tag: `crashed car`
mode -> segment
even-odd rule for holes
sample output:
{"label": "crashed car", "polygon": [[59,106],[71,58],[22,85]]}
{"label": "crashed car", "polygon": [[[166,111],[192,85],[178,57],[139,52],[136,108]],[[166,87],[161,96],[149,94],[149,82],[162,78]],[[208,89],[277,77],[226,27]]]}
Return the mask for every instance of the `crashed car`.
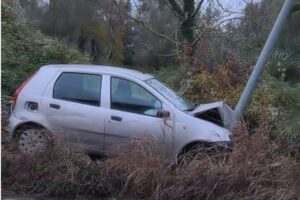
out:
{"label": "crashed car", "polygon": [[185,150],[197,144],[209,144],[226,145],[231,143],[231,133],[229,129],[233,111],[229,106],[222,102],[207,104],[196,106],[184,99],[171,89],[150,75],[130,69],[106,66],[67,64],[69,65],[47,65],[42,67],[33,75],[23,83],[15,93],[10,120],[10,134],[12,139],[16,141],[21,152],[31,153],[48,145],[52,136],[64,136],[72,143],[78,144],[85,151],[89,153],[104,153],[110,151],[112,146],[123,144],[131,138],[142,137],[146,135],[150,135],[156,138],[171,149],[172,155],[175,159]]}

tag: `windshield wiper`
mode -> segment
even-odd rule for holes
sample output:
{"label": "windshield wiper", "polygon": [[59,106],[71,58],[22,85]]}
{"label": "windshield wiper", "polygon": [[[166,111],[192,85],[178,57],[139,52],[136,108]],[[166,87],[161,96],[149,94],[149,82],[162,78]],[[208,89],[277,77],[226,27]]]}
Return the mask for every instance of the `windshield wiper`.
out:
{"label": "windshield wiper", "polygon": [[195,106],[192,107],[185,110],[183,111],[192,111],[197,107]]}
{"label": "windshield wiper", "polygon": [[200,104],[195,104],[191,105],[191,107],[183,111],[189,111],[187,112],[192,111],[197,108]]}

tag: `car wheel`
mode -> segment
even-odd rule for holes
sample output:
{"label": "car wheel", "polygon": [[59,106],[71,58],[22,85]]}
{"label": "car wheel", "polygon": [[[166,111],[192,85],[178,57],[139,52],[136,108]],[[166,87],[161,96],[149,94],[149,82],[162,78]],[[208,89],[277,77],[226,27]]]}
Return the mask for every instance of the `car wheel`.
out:
{"label": "car wheel", "polygon": [[178,158],[179,163],[189,163],[196,160],[200,160],[204,158],[210,157],[216,159],[220,158],[223,159],[223,157],[224,153],[229,152],[224,148],[215,144],[203,143],[194,143],[196,144],[192,144],[184,148]]}
{"label": "car wheel", "polygon": [[19,137],[18,145],[19,149],[22,153],[28,154],[32,154],[43,151],[47,148],[48,148],[51,143],[51,140],[49,136],[50,134],[48,133],[50,132],[45,129],[34,128],[30,128],[23,131],[21,133]]}

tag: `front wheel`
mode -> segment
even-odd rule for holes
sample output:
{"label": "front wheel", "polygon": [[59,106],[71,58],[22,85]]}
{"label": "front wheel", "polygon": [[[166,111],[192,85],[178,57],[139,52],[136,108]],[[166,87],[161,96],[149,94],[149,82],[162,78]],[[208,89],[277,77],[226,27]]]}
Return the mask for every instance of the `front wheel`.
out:
{"label": "front wheel", "polygon": [[231,151],[231,147],[227,145],[222,145],[218,143],[194,143],[185,147],[181,152],[178,157],[178,158],[179,163],[190,163],[191,161],[198,160],[209,157],[213,159],[223,159],[225,154]]}
{"label": "front wheel", "polygon": [[23,130],[20,135],[19,137],[18,144],[19,150],[23,153],[28,154],[32,154],[43,151],[48,148],[51,144],[51,138],[48,130],[41,128],[28,128],[30,129]]}

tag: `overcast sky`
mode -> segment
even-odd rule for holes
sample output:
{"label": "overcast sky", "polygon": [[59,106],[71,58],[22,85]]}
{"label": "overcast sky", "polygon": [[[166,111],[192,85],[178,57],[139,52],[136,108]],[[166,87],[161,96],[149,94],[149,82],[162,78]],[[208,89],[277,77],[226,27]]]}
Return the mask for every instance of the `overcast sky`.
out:
{"label": "overcast sky", "polygon": [[[258,2],[261,0],[219,0],[219,1],[225,9],[227,9],[234,12],[242,12],[246,4],[245,1],[251,1]],[[216,0],[205,0],[204,3],[205,4],[207,5],[210,1],[212,1],[216,2]],[[49,0],[41,0],[41,2],[45,3],[49,3]],[[133,2],[139,0],[131,0],[132,4],[134,4]]]}
{"label": "overcast sky", "polygon": [[[262,0],[219,0],[219,1],[225,8],[230,10],[231,11],[242,11],[244,8],[246,4],[246,2],[259,2]],[[215,0],[206,0],[206,2],[213,1],[217,1]]]}
{"label": "overcast sky", "polygon": [[[246,3],[242,0],[219,0],[219,1],[225,8],[230,10],[233,11],[240,11],[244,8],[245,4]],[[212,1],[210,0],[206,0],[206,2]]]}
{"label": "overcast sky", "polygon": [[[245,2],[244,2],[245,0],[219,0],[219,3],[220,1],[223,5],[225,7],[229,9],[240,10],[244,8],[245,4]],[[49,0],[42,0],[43,2],[48,3],[49,3]],[[215,0],[205,0],[205,2],[213,1]],[[256,1],[260,1],[258,0],[253,0]],[[131,0],[133,1],[135,0]]]}

